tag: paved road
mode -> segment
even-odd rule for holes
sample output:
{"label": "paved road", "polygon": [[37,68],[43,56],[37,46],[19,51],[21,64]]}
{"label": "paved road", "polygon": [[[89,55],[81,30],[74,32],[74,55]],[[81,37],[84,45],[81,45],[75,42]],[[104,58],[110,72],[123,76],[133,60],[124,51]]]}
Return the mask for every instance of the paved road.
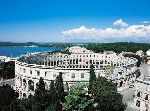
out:
{"label": "paved road", "polygon": [[8,79],[10,80],[2,81],[4,82],[0,81],[0,85],[1,87],[4,83],[4,86],[6,84],[10,85],[14,85],[15,83],[14,79]]}
{"label": "paved road", "polygon": [[127,104],[127,108],[126,111],[138,111],[132,108],[134,104],[133,103],[134,97],[133,96],[135,93],[135,87],[132,88],[129,88],[125,90],[121,91],[123,92],[118,92],[121,93],[123,96],[123,102]]}

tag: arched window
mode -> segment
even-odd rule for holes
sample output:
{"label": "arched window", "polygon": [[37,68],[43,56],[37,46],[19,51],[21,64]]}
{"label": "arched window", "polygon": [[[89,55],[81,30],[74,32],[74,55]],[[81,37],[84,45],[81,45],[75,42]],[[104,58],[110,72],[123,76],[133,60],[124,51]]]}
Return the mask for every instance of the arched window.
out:
{"label": "arched window", "polygon": [[27,96],[24,92],[23,94],[23,98],[26,98]]}
{"label": "arched window", "polygon": [[136,106],[139,107],[140,107],[140,101],[138,99],[136,102]]}
{"label": "arched window", "polygon": [[29,80],[28,83],[28,89],[34,91],[34,82],[31,80]]}
{"label": "arched window", "polygon": [[140,97],[141,96],[139,91],[137,94],[137,97]]}
{"label": "arched window", "polygon": [[120,88],[122,86],[123,82],[122,80],[120,83]]}
{"label": "arched window", "polygon": [[148,100],[148,95],[146,95],[145,98],[145,100]]}

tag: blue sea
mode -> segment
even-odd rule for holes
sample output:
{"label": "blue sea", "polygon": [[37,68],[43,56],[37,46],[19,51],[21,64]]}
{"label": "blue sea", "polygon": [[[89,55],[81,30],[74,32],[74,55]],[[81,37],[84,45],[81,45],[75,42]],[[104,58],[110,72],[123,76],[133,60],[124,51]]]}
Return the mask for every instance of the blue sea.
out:
{"label": "blue sea", "polygon": [[18,57],[22,54],[26,53],[30,52],[28,53],[39,52],[47,51],[58,50],[63,50],[63,48],[56,48],[42,47],[20,47],[6,46],[0,46],[0,56],[14,57]]}

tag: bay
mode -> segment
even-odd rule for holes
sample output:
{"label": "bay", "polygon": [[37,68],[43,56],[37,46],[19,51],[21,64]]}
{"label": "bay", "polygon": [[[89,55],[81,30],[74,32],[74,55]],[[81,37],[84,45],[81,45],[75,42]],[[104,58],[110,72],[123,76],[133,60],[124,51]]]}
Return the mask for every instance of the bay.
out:
{"label": "bay", "polygon": [[18,57],[22,54],[26,53],[30,52],[28,53],[39,52],[47,51],[58,50],[63,50],[63,48],[57,48],[43,47],[20,47],[16,46],[18,47],[10,46],[0,46],[0,56],[14,57]]}

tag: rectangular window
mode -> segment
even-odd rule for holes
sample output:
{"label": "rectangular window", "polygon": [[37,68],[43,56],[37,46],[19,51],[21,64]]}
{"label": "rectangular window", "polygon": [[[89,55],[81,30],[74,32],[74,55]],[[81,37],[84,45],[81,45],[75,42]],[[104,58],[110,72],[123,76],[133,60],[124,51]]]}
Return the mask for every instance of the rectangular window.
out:
{"label": "rectangular window", "polygon": [[81,78],[84,78],[84,73],[81,73]]}
{"label": "rectangular window", "polygon": [[145,100],[148,100],[148,95],[146,95],[145,98]]}
{"label": "rectangular window", "polygon": [[30,74],[32,74],[32,71],[30,69]]}
{"label": "rectangular window", "polygon": [[45,72],[45,78],[47,76],[47,72]]}
{"label": "rectangular window", "polygon": [[40,76],[40,71],[37,71],[37,76]]}
{"label": "rectangular window", "polygon": [[75,78],[75,73],[73,73],[72,76],[72,78]]}
{"label": "rectangular window", "polygon": [[23,69],[23,73],[26,73],[26,71],[27,70]]}

